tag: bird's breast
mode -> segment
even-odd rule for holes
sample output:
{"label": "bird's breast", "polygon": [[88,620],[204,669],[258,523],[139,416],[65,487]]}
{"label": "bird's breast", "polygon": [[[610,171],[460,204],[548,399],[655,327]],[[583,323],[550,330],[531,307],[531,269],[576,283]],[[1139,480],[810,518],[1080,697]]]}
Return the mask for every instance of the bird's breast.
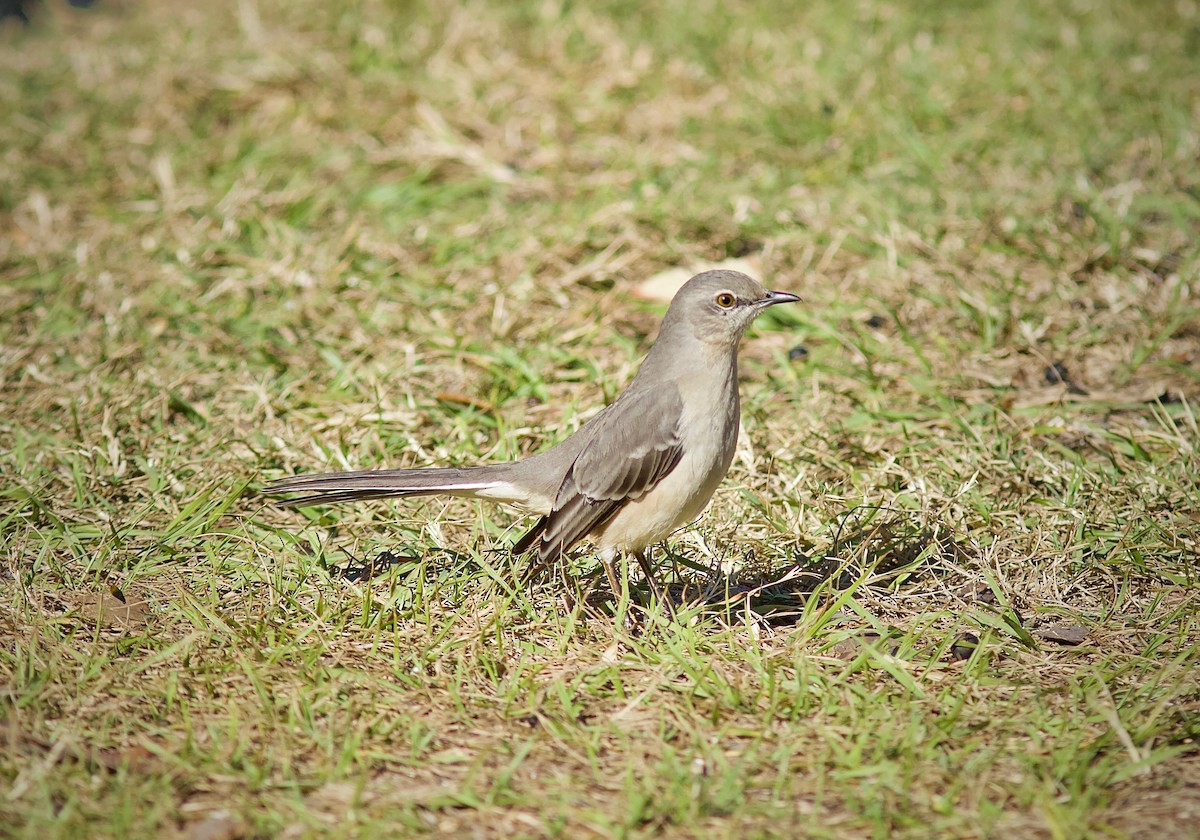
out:
{"label": "bird's breast", "polygon": [[737,391],[714,394],[704,399],[684,397],[684,411],[680,421],[680,430],[684,450],[679,462],[658,484],[639,498],[628,502],[596,536],[600,548],[615,548],[621,551],[635,551],[662,541],[674,531],[696,519],[703,511],[729,469],[736,447],[739,421]]}

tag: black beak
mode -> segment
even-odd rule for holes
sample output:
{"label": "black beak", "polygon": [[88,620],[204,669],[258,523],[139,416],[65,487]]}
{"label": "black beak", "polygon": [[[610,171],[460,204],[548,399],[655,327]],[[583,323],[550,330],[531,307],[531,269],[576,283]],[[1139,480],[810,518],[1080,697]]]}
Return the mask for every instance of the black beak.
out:
{"label": "black beak", "polygon": [[764,307],[785,303],[797,302],[802,301],[800,297],[791,293],[779,291],[769,291],[766,297],[759,301],[760,306]]}

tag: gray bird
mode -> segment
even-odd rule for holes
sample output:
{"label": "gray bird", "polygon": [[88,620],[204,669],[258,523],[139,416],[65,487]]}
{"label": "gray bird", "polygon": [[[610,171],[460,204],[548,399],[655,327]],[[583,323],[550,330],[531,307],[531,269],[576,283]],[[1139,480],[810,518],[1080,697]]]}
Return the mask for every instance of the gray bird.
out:
{"label": "gray bird", "polygon": [[737,352],[740,339],[753,319],[771,305],[799,301],[795,294],[767,290],[750,277],[734,271],[718,270],[697,274],[681,287],[669,306],[658,337],[627,390],[564,442],[542,453],[518,461],[481,466],[360,471],[295,476],[272,481],[262,491],[270,496],[293,496],[280,503],[292,507],[382,498],[444,494],[508,502],[543,516],[513,547],[514,554],[534,553],[537,568],[553,562],[586,536],[594,541],[615,594],[619,594],[615,562],[619,553],[635,556],[655,597],[665,604],[645,551],[700,515],[725,476],[735,451],[741,413],[737,381]]}

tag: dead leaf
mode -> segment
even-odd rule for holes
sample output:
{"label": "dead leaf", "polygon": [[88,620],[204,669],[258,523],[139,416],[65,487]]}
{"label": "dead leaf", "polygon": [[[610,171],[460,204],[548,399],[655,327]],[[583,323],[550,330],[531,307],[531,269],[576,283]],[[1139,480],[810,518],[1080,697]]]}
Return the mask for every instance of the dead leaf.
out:
{"label": "dead leaf", "polygon": [[183,835],[186,840],[235,840],[248,835],[247,827],[237,818],[225,810],[219,810],[210,813],[202,819],[187,826],[184,831]]}
{"label": "dead leaf", "polygon": [[435,399],[444,402],[472,407],[486,413],[495,413],[495,407],[481,400],[476,399],[468,395],[454,392],[441,391],[435,395]]}
{"label": "dead leaf", "polygon": [[1087,637],[1087,628],[1077,625],[1042,628],[1033,631],[1033,635],[1043,640],[1069,646],[1075,646],[1081,644]]}
{"label": "dead leaf", "polygon": [[78,615],[103,629],[145,630],[151,613],[148,602],[135,596],[129,596],[123,600],[110,592],[82,592],[63,599],[73,604]]}
{"label": "dead leaf", "polygon": [[152,751],[141,745],[133,745],[128,747],[118,748],[93,748],[87,755],[98,766],[111,771],[116,771],[124,767],[134,772],[145,773],[154,768],[156,756]]}
{"label": "dead leaf", "polygon": [[695,274],[711,270],[729,270],[741,272],[757,279],[761,276],[761,267],[758,260],[752,257],[746,258],[734,258],[712,263],[706,262],[694,263],[687,267],[678,267],[659,272],[635,287],[633,291],[635,296],[645,300],[669,302],[682,285]]}
{"label": "dead leaf", "polygon": [[[852,661],[858,657],[864,646],[869,645],[879,648],[885,640],[881,635],[873,631],[866,631],[860,634],[838,641],[827,651],[829,655],[844,661]],[[894,645],[892,650],[888,651],[891,655],[895,655]]]}

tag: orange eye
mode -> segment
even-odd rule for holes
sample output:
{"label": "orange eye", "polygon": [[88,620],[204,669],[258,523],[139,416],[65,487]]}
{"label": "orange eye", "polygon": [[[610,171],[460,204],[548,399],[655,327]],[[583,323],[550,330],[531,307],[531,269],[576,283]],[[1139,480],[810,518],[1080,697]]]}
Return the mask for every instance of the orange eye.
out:
{"label": "orange eye", "polygon": [[735,295],[729,292],[721,292],[716,295],[715,301],[718,306],[724,309],[729,309],[733,307],[736,301]]}

